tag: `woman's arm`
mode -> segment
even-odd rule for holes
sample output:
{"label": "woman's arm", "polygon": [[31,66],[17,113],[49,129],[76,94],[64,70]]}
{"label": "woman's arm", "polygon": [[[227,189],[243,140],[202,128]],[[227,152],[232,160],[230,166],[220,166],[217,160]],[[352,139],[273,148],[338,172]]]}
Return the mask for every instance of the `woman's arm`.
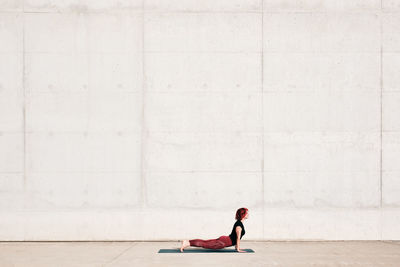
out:
{"label": "woman's arm", "polygon": [[240,249],[240,242],[241,232],[242,230],[240,226],[237,226],[235,230],[236,230],[237,239],[236,243],[236,247],[235,245],[237,251],[240,252],[247,252],[245,251]]}

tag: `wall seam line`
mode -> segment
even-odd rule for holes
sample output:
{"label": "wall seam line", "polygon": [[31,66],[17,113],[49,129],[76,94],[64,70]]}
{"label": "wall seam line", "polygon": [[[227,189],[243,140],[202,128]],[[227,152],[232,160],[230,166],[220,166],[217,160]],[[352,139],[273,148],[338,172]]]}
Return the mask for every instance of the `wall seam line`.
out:
{"label": "wall seam line", "polygon": [[23,10],[22,15],[22,83],[23,103],[23,174],[24,193],[25,195],[26,183],[26,166],[25,168],[26,162],[26,136],[25,138],[26,132],[26,101],[25,80],[25,15]]}
{"label": "wall seam line", "polygon": [[380,239],[383,240],[382,218],[383,198],[383,190],[382,192],[383,184],[382,173],[383,165],[383,148],[382,150],[383,144],[383,43],[382,45],[383,39],[383,17],[382,19],[383,13],[383,0],[381,0],[380,3],[380,11],[379,16],[380,20]]}
{"label": "wall seam line", "polygon": [[262,160],[261,164],[262,186],[262,237],[263,241],[265,238],[265,204],[265,188],[264,183],[265,185],[264,164],[264,160],[265,156],[264,149],[264,98],[264,51],[263,47],[264,45],[264,0],[262,0],[261,5],[261,60],[261,104],[262,134],[261,138],[262,142]]}
{"label": "wall seam line", "polygon": [[[23,201],[24,211],[26,208],[26,192],[27,194],[26,187],[27,180],[26,169],[26,76],[25,71],[26,73],[25,67],[26,63],[25,54],[25,2],[23,2],[22,11],[22,80],[23,114],[23,126],[22,124],[23,130],[23,160],[22,158],[23,164],[23,194],[24,196]],[[26,223],[24,223],[23,226],[23,240],[26,241],[27,231],[26,227]]]}
{"label": "wall seam line", "polygon": [[145,0],[143,0],[142,3],[142,117],[141,128],[142,126],[141,133],[141,145],[140,154],[141,158],[140,175],[141,179],[140,200],[140,205],[142,209],[145,209],[147,205],[146,190],[146,183],[144,175],[145,171],[144,170],[144,166],[145,144],[146,136],[145,113],[145,96],[146,86],[145,63],[145,34]]}
{"label": "wall seam line", "polygon": [[[381,192],[380,201],[380,207],[382,207],[382,141],[383,121],[382,99],[383,95],[383,65],[382,67],[383,61],[383,56],[382,37],[383,33],[382,32],[383,25],[382,24],[382,11],[380,14],[380,194]],[[382,4],[382,0],[381,1],[381,6]]]}

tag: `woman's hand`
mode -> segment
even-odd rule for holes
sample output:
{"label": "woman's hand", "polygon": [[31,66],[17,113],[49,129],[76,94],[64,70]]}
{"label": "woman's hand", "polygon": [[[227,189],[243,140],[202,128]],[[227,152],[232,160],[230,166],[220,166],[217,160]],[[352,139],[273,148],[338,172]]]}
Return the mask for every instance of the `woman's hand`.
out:
{"label": "woman's hand", "polygon": [[246,252],[248,251],[242,250],[236,245],[235,247],[237,252]]}

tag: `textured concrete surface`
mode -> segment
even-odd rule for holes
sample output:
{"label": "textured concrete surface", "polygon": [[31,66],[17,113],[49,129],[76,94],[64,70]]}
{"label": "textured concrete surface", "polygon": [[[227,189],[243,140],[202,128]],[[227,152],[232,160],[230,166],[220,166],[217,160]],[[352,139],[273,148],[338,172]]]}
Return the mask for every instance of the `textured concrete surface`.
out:
{"label": "textured concrete surface", "polygon": [[171,240],[195,236],[200,232],[207,236],[229,233],[236,209],[247,206],[251,212],[246,237],[252,240],[400,240],[400,52],[400,0],[46,0],[0,0],[0,240]]}
{"label": "textured concrete surface", "polygon": [[243,241],[241,248],[252,248],[256,253],[224,253],[218,254],[214,253],[194,254],[190,253],[164,254],[158,254],[159,248],[175,248],[180,244],[176,242],[39,242],[0,243],[0,266],[26,267],[69,266],[79,267],[88,266],[92,267],[99,266],[149,266],[275,266],[290,267],[329,266],[398,267],[400,260],[400,242],[383,241],[360,241],[302,242],[255,242]]}

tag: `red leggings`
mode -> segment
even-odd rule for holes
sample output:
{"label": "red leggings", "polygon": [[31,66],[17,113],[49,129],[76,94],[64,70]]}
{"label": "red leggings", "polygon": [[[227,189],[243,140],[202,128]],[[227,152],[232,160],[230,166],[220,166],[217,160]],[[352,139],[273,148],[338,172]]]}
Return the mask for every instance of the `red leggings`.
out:
{"label": "red leggings", "polygon": [[189,240],[190,244],[190,246],[201,247],[211,249],[221,249],[225,247],[232,246],[232,242],[229,236],[221,236],[217,239],[208,239],[210,240],[195,239]]}

